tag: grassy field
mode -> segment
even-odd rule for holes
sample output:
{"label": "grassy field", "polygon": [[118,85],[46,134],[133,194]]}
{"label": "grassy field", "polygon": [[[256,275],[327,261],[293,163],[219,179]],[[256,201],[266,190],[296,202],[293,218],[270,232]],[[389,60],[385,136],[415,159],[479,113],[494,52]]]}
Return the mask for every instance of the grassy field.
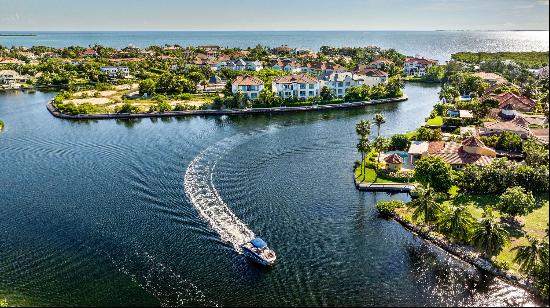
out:
{"label": "grassy field", "polygon": [[463,62],[470,63],[478,64],[484,61],[493,61],[498,60],[502,61],[507,60],[511,60],[517,63],[525,66],[531,68],[537,68],[547,66],[549,62],[549,52],[498,52],[494,53],[482,52],[460,52],[452,55],[452,59]]}
{"label": "grassy field", "polygon": [[439,116],[437,116],[435,117],[426,121],[426,125],[434,127],[441,127],[443,124],[443,117]]}

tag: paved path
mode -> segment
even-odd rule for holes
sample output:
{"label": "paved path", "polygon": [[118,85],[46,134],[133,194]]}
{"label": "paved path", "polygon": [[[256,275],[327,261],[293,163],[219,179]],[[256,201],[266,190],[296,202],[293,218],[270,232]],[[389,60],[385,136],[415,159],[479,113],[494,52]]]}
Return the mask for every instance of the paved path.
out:
{"label": "paved path", "polygon": [[416,185],[408,183],[355,183],[358,190],[366,191],[381,192],[409,192],[414,191]]}

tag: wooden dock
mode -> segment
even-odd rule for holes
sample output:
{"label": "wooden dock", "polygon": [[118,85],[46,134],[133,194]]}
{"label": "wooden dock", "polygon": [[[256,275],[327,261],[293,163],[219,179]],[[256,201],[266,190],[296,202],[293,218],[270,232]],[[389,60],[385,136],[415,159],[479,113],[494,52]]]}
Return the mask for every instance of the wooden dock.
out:
{"label": "wooden dock", "polygon": [[408,183],[356,183],[357,189],[362,191],[381,192],[395,192],[410,193],[415,190],[415,185]]}

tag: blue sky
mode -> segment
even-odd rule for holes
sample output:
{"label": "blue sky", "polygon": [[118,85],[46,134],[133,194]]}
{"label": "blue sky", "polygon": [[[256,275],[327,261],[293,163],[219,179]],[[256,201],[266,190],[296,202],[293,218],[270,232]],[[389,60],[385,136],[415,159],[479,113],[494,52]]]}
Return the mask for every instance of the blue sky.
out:
{"label": "blue sky", "polygon": [[183,30],[439,30],[548,30],[549,17],[548,0],[386,0],[379,1],[363,0],[280,0],[276,1],[256,0],[200,0],[98,0],[86,1],[64,0],[0,0],[0,31],[21,30],[37,31],[42,30]]}

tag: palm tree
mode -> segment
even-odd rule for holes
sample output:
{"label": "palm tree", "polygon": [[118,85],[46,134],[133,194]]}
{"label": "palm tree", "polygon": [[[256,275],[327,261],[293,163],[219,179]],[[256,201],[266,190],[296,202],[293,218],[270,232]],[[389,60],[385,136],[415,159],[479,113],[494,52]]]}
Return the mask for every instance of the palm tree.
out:
{"label": "palm tree", "polygon": [[473,234],[472,241],[477,248],[483,252],[484,256],[492,256],[498,254],[509,240],[509,234],[502,224],[498,222],[491,208],[486,208],[482,219],[476,227]]}
{"label": "palm tree", "polygon": [[363,138],[369,136],[371,132],[371,125],[370,121],[366,120],[361,120],[360,122],[356,124],[356,132],[359,136],[361,140]]}
{"label": "palm tree", "polygon": [[450,237],[456,240],[461,241],[468,241],[475,222],[475,220],[468,210],[466,206],[462,205],[456,206],[452,205],[441,214],[439,222],[439,228],[444,232],[450,235]]}
{"label": "palm tree", "polygon": [[364,174],[365,155],[370,152],[372,147],[368,138],[371,132],[371,125],[370,121],[365,120],[361,120],[360,122],[356,124],[356,132],[359,137],[359,142],[357,145],[357,149],[361,154],[361,175]]}
{"label": "palm tree", "polygon": [[386,138],[378,136],[375,140],[374,143],[374,147],[378,153],[377,160],[376,168],[374,169],[378,170],[378,165],[379,167],[380,161],[381,153],[389,148],[390,142],[388,138]]}
{"label": "palm tree", "polygon": [[418,185],[416,190],[418,197],[409,203],[411,207],[415,207],[412,217],[415,221],[421,220],[426,223],[429,224],[437,221],[439,216],[442,211],[441,205],[437,202],[436,193],[430,186],[424,187]]}
{"label": "palm tree", "polygon": [[521,270],[528,273],[534,270],[538,264],[540,264],[543,262],[548,262],[547,257],[545,253],[545,244],[541,241],[535,238],[528,237],[529,243],[528,245],[514,247],[512,250],[517,250],[517,254],[513,261],[517,262],[520,266]]}
{"label": "palm tree", "polygon": [[358,144],[357,145],[357,149],[361,154],[361,175],[363,175],[365,170],[365,155],[371,151],[372,147],[368,138],[369,137],[365,137],[360,139]]}
{"label": "palm tree", "polygon": [[381,136],[380,135],[381,125],[385,123],[385,119],[383,115],[380,113],[376,113],[374,117],[374,121],[378,129],[377,130],[377,137]]}

